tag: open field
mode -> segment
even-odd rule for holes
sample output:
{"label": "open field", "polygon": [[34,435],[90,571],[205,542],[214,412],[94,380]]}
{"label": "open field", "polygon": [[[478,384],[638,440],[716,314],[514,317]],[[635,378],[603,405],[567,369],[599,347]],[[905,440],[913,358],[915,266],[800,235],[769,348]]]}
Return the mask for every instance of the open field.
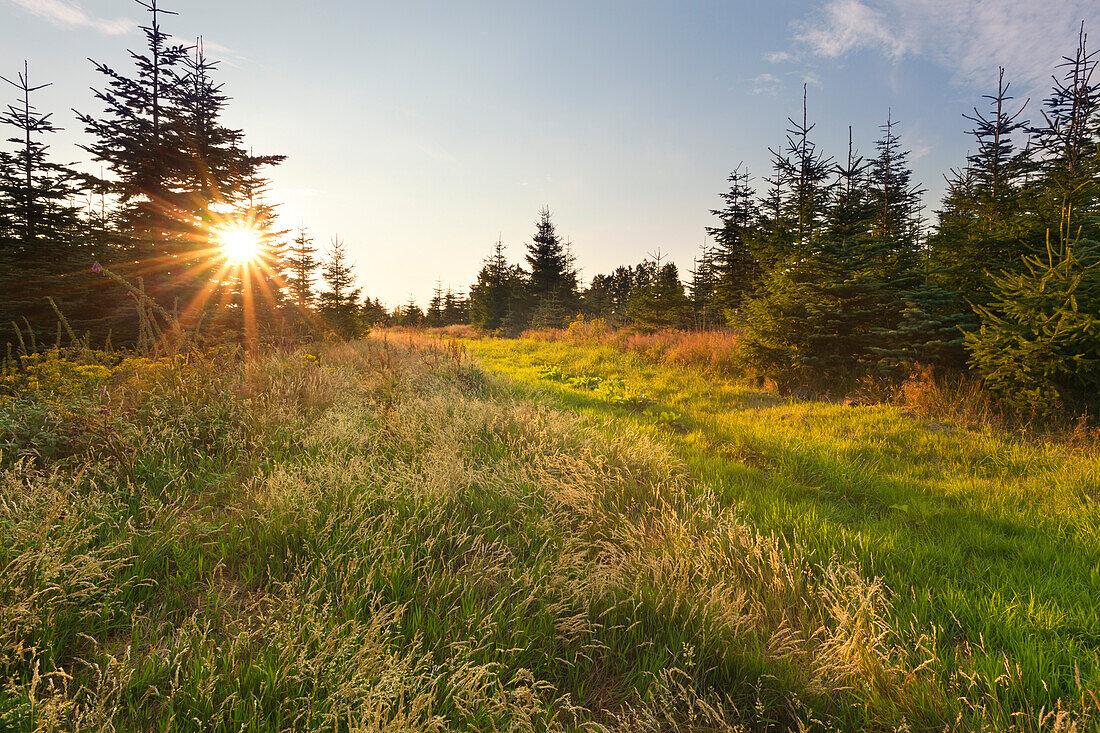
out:
{"label": "open field", "polygon": [[[1049,730],[1092,729],[1096,687],[1095,526],[1071,489],[1096,477],[1096,461],[913,424],[891,412],[789,403],[605,351],[529,342],[444,343],[401,337],[245,360],[231,352],[171,361],[88,353],[46,357],[6,376],[0,421],[0,727],[15,730],[624,730]],[[615,372],[668,405],[654,406],[628,386],[592,391],[542,377],[550,363],[590,375]],[[1014,574],[1035,600],[1014,600],[1006,588]],[[981,450],[988,458],[966,483],[957,477]],[[926,435],[918,468],[902,442]],[[1035,686],[1043,674],[1062,703],[1052,706]],[[1001,649],[1010,654],[1009,673],[991,684]],[[979,505],[972,497],[999,481],[1007,486]],[[501,380],[471,361],[468,350],[509,378]],[[1064,668],[1077,655],[1081,685]]]}
{"label": "open field", "polygon": [[811,562],[854,559],[867,578],[882,578],[890,591],[893,638],[912,653],[933,642],[937,678],[950,688],[976,693],[1004,712],[1049,710],[1058,697],[1094,704],[1100,687],[1100,459],[1095,449],[1021,440],[993,430],[973,431],[948,422],[933,423],[889,406],[852,406],[775,397],[694,368],[674,368],[619,348],[537,340],[515,341],[469,341],[469,348],[490,368],[551,396],[552,402],[616,426],[626,422],[673,449],[700,485],[762,532],[779,534]]}

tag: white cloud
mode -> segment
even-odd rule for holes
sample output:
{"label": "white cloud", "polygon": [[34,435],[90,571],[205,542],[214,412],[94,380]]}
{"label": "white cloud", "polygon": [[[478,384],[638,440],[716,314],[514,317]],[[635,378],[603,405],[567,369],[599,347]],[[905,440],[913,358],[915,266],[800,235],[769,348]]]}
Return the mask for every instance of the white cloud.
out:
{"label": "white cloud", "polygon": [[792,24],[795,49],[820,57],[837,58],[859,50],[877,51],[891,61],[917,56],[927,58],[951,71],[954,82],[987,88],[995,84],[998,65],[1006,66],[1007,77],[1029,93],[1043,92],[1060,57],[1074,52],[1080,22],[1084,20],[1087,28],[1100,28],[1100,4],[1093,0],[1065,0],[1042,2],[1031,0],[827,0],[816,11]]}
{"label": "white cloud", "polygon": [[754,95],[761,95],[774,96],[778,93],[782,79],[780,77],[769,73],[763,73],[749,80],[752,86],[750,93]]}
{"label": "white cloud", "polygon": [[830,0],[814,20],[800,20],[795,23],[795,40],[808,47],[817,55],[832,58],[838,57],[860,47],[876,48],[891,58],[899,58],[910,50],[908,42],[892,28],[884,11],[859,0]]}
{"label": "white cloud", "polygon": [[138,26],[135,22],[124,17],[112,20],[103,19],[90,16],[77,5],[59,0],[10,0],[15,4],[35,15],[43,18],[55,25],[68,28],[87,27],[109,35],[118,35],[131,32]]}

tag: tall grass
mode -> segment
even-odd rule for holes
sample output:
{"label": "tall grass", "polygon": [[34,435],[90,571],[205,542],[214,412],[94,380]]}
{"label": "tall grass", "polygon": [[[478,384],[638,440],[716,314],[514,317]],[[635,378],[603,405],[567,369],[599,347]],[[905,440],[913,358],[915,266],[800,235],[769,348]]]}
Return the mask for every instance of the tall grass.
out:
{"label": "tall grass", "polygon": [[[671,369],[644,356],[611,348],[527,340],[470,342],[469,347],[484,363],[556,404],[592,416],[613,432],[627,424],[670,446],[719,506],[735,507],[758,530],[788,538],[812,562],[834,557],[853,562],[868,582],[881,577],[891,606],[881,614],[908,663],[925,664],[942,693],[957,700],[965,728],[1048,730],[1055,725],[1094,730],[1100,694],[1100,549],[1096,497],[1100,468],[1095,442],[1070,443],[1033,436],[1028,440],[986,424],[971,427],[965,419],[931,420],[889,405],[808,401],[766,393],[699,369]],[[604,385],[646,397],[626,404]],[[1070,708],[1083,718],[1051,716],[1053,711]]]}
{"label": "tall grass", "polygon": [[699,486],[661,443],[629,429],[609,435],[587,420],[524,399],[471,364],[462,348],[427,348],[398,339],[246,360],[237,352],[167,359],[125,359],[102,353],[82,364],[56,357],[8,382],[0,409],[0,727],[14,730],[772,730],[778,727],[895,729],[908,723],[943,727],[957,714],[928,676],[892,642],[885,589],[839,560],[810,561],[796,543],[759,534]]}

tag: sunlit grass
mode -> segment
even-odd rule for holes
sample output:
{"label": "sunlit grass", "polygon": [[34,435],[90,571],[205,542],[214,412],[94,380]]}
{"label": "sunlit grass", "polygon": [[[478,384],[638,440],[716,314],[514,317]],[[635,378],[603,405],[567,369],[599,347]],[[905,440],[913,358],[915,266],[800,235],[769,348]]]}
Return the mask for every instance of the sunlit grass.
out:
{"label": "sunlit grass", "polygon": [[[712,487],[724,505],[739,507],[759,529],[795,540],[820,562],[834,555],[857,560],[866,577],[883,577],[893,594],[893,625],[903,643],[914,649],[924,633],[936,641],[936,669],[941,679],[986,695],[1000,714],[1048,709],[1059,699],[1095,706],[1100,687],[1100,460],[1093,451],[1022,439],[991,430],[974,431],[946,422],[930,422],[888,406],[857,406],[779,398],[699,370],[673,367],[613,348],[547,342],[484,340],[468,345],[491,369],[553,394],[556,402],[614,425],[629,421],[673,447],[702,485]],[[591,385],[615,379],[652,401],[645,412],[624,408]],[[974,686],[964,676],[977,675]]]}
{"label": "sunlit grass", "polygon": [[[852,417],[838,408],[822,413],[725,385],[646,370],[646,364],[544,345],[486,343],[473,346],[489,364],[559,393],[571,409],[562,411],[483,371],[457,342],[443,349],[404,337],[249,359],[237,351],[157,360],[75,351],[8,366],[0,392],[0,728],[19,730],[509,730],[566,731],[903,730],[1052,729],[1067,713],[1031,707],[1038,698],[1011,675],[989,692],[945,677],[951,647],[915,642],[902,623],[915,605],[866,571],[897,561],[890,552],[875,566],[851,533],[831,551],[810,529],[839,525],[830,503],[794,505],[755,472],[794,475],[835,491],[836,478],[808,456],[781,461],[802,429],[811,447]],[[703,472],[691,450],[714,453],[706,435],[736,405],[762,423],[795,421],[770,444],[741,441]],[[716,401],[672,403],[663,389],[701,389],[708,384]],[[807,535],[761,533],[748,516],[764,527],[805,526]],[[762,494],[735,509],[749,485]],[[879,429],[870,417],[851,437]]]}

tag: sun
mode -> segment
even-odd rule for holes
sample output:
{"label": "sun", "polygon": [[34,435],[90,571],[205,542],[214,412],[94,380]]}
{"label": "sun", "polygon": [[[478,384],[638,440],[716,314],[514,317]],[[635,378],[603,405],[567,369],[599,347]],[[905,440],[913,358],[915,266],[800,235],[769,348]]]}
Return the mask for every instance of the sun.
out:
{"label": "sun", "polygon": [[251,227],[245,226],[233,225],[216,228],[214,232],[215,238],[223,255],[231,262],[239,264],[255,261],[259,257],[262,246],[262,241],[260,233]]}

